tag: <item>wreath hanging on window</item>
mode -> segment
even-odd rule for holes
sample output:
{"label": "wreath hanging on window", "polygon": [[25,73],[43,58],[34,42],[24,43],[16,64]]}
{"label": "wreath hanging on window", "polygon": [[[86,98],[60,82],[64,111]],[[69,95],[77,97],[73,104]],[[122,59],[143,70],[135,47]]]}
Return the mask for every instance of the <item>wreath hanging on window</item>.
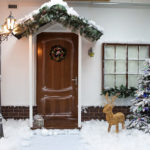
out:
{"label": "wreath hanging on window", "polygon": [[55,62],[60,62],[61,61],[65,58],[66,54],[66,49],[59,45],[56,45],[52,47],[50,51],[50,54],[49,54],[52,60],[57,61]]}

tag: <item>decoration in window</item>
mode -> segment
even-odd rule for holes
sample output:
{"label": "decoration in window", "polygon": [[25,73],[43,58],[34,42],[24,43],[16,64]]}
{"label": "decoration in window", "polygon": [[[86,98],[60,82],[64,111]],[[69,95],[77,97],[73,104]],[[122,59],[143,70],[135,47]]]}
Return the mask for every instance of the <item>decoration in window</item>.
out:
{"label": "decoration in window", "polygon": [[49,54],[52,60],[57,61],[55,62],[60,62],[61,61],[65,58],[66,54],[66,49],[61,46],[57,45],[56,45],[52,47],[50,51],[50,54]]}

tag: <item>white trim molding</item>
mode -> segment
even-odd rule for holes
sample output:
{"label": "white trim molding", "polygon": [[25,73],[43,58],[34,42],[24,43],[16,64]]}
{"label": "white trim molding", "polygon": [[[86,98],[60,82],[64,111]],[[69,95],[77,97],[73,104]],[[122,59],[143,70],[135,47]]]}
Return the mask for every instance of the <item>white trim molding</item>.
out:
{"label": "white trim molding", "polygon": [[83,81],[81,79],[82,75],[81,74],[82,70],[81,66],[82,68],[82,42],[80,34],[78,34],[78,127],[81,128],[81,102],[82,94],[81,96],[82,92],[81,90],[82,90],[81,84],[82,85],[81,81]]}
{"label": "white trim molding", "polygon": [[33,126],[33,105],[34,93],[34,89],[33,91],[34,83],[33,85],[34,80],[33,75],[34,75],[33,70],[33,66],[34,64],[33,59],[34,61],[33,57],[34,59],[33,43],[33,37],[31,34],[29,37],[29,124],[31,129]]}
{"label": "white trim molding", "polygon": [[[42,31],[41,29],[41,31],[34,35],[30,35],[29,38],[29,107],[30,105],[29,114],[29,122],[31,129],[33,126],[33,105],[36,105],[36,66],[37,68],[36,63],[36,40],[37,34],[41,33]],[[81,74],[82,58],[82,43],[80,34],[78,34],[78,127],[81,128],[81,96],[82,98],[81,93]],[[51,32],[50,30],[49,32]],[[62,32],[64,32],[63,30]]]}

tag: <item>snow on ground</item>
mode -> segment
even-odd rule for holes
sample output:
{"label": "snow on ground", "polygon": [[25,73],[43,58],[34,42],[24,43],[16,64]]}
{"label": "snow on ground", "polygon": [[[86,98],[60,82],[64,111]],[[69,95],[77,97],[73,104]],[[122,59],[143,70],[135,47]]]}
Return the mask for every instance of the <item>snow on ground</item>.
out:
{"label": "snow on ground", "polygon": [[20,150],[20,147],[24,146],[29,144],[29,140],[32,136],[33,134],[31,130],[29,129],[28,124],[28,120],[20,120],[16,121],[12,120],[5,121],[5,119],[3,124],[4,130],[5,138],[1,138],[0,141],[0,150]]}
{"label": "snow on ground", "polygon": [[13,120],[7,120],[9,121],[4,121],[3,126],[4,124],[4,130],[5,138],[1,138],[0,141],[0,150],[42,150],[40,149],[46,150],[50,150],[48,149],[55,150],[91,150],[139,150],[143,149],[144,150],[149,149],[150,145],[150,135],[134,129],[132,130],[120,130],[120,133],[118,134],[115,133],[115,127],[113,126],[111,131],[109,134],[107,131],[108,124],[104,121],[98,121],[94,120],[85,122],[82,125],[82,129],[80,130],[45,130],[47,129],[35,130],[33,131],[29,129],[28,124],[28,120],[21,120],[17,121]]}
{"label": "snow on ground", "polygon": [[[86,142],[88,145],[88,150],[142,150],[140,149],[144,150],[149,149],[150,143],[150,135],[148,134],[146,134],[138,130],[132,129],[134,130],[129,130],[125,129],[125,130],[120,130],[120,133],[118,134],[115,133],[115,126],[113,126],[110,133],[107,132],[107,130],[108,124],[104,121],[90,121],[84,123],[81,132],[81,136],[85,143]],[[120,128],[121,129],[121,125]]]}
{"label": "snow on ground", "polygon": [[41,136],[33,136],[32,143],[32,145],[23,147],[22,146],[21,150],[86,150],[85,147],[86,147],[81,141],[81,140],[78,135],[65,135],[49,136],[44,136],[44,137],[40,135]]}

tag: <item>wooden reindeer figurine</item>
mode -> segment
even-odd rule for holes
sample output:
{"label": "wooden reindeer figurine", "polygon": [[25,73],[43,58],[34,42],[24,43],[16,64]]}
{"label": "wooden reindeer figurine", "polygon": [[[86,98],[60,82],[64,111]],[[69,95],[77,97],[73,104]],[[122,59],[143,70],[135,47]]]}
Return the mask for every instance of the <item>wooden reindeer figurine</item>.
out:
{"label": "wooden reindeer figurine", "polygon": [[108,93],[106,93],[105,97],[107,101],[108,104],[105,105],[103,111],[103,113],[107,114],[106,115],[106,119],[109,124],[108,131],[109,133],[112,125],[116,125],[116,133],[120,132],[119,131],[119,123],[123,124],[122,125],[122,129],[126,128],[124,126],[125,119],[125,115],[123,113],[119,112],[115,114],[113,114],[112,110],[114,106],[113,104],[115,100],[119,94],[117,94],[111,98],[111,101],[108,97]]}

